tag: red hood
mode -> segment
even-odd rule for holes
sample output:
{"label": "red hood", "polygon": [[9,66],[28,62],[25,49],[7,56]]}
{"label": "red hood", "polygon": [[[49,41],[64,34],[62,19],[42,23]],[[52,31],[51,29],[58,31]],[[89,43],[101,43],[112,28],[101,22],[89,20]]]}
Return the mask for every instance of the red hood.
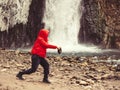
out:
{"label": "red hood", "polygon": [[43,29],[39,31],[38,37],[40,37],[44,39],[45,41],[49,40],[47,39],[48,37],[49,31],[44,29]]}

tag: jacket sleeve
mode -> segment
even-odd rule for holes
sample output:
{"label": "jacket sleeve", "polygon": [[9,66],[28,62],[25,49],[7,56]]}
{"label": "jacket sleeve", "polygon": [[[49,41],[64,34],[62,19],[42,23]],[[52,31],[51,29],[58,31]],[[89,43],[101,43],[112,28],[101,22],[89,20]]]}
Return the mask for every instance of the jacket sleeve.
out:
{"label": "jacket sleeve", "polygon": [[43,47],[47,48],[56,49],[57,47],[57,46],[49,44],[43,39],[40,39],[40,43]]}

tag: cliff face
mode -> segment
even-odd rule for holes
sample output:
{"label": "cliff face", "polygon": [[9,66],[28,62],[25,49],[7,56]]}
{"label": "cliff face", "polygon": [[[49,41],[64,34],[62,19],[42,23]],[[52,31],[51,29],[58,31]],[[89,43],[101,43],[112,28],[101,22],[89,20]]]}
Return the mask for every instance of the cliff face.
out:
{"label": "cliff face", "polygon": [[106,48],[120,48],[120,0],[102,0],[104,1],[99,0],[98,2],[99,4],[100,10],[101,8],[100,13],[104,15],[103,16],[102,18],[104,18],[105,22],[105,26],[104,33],[105,31],[103,39],[103,43]]}
{"label": "cliff face", "polygon": [[93,44],[102,46],[102,48],[120,48],[120,0],[83,0],[82,4],[84,8],[84,10],[82,18],[80,22],[81,22],[81,27],[79,35],[80,39],[80,42],[87,43],[91,43]]}
{"label": "cliff face", "polygon": [[15,0],[17,1],[9,0],[3,0],[1,1],[0,2],[0,22],[1,20],[0,27],[0,47],[16,48],[21,47],[26,47],[31,46],[37,35],[37,33],[39,30],[41,26],[42,19],[44,14],[45,2],[45,0]]}

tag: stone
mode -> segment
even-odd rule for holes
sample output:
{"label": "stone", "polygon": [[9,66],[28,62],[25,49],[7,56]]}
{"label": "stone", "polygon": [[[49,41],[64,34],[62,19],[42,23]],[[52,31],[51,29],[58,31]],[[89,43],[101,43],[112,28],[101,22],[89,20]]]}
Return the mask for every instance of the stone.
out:
{"label": "stone", "polygon": [[118,64],[116,68],[116,71],[120,71],[120,64]]}
{"label": "stone", "polygon": [[3,72],[7,71],[7,69],[2,69],[1,72]]}
{"label": "stone", "polygon": [[94,81],[90,79],[88,79],[84,80],[90,84],[94,84],[95,82]]}
{"label": "stone", "polygon": [[79,81],[79,85],[82,85],[87,86],[88,84],[88,82],[81,80]]}
{"label": "stone", "polygon": [[22,64],[16,64],[17,67],[24,67],[24,65]]}

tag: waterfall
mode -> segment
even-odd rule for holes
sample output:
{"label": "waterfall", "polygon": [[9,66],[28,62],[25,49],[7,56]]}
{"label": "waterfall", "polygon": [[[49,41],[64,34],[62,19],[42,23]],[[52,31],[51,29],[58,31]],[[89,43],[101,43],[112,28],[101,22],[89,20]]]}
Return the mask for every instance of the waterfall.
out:
{"label": "waterfall", "polygon": [[83,0],[46,0],[46,8],[43,21],[46,23],[46,28],[50,30],[49,42],[53,44],[55,44],[62,47],[63,51],[66,52],[79,52],[83,51],[83,52],[85,51],[96,52],[95,47],[90,47],[90,48],[80,44],[78,44],[78,33],[80,29],[80,19],[82,14],[82,10],[81,1]]}

